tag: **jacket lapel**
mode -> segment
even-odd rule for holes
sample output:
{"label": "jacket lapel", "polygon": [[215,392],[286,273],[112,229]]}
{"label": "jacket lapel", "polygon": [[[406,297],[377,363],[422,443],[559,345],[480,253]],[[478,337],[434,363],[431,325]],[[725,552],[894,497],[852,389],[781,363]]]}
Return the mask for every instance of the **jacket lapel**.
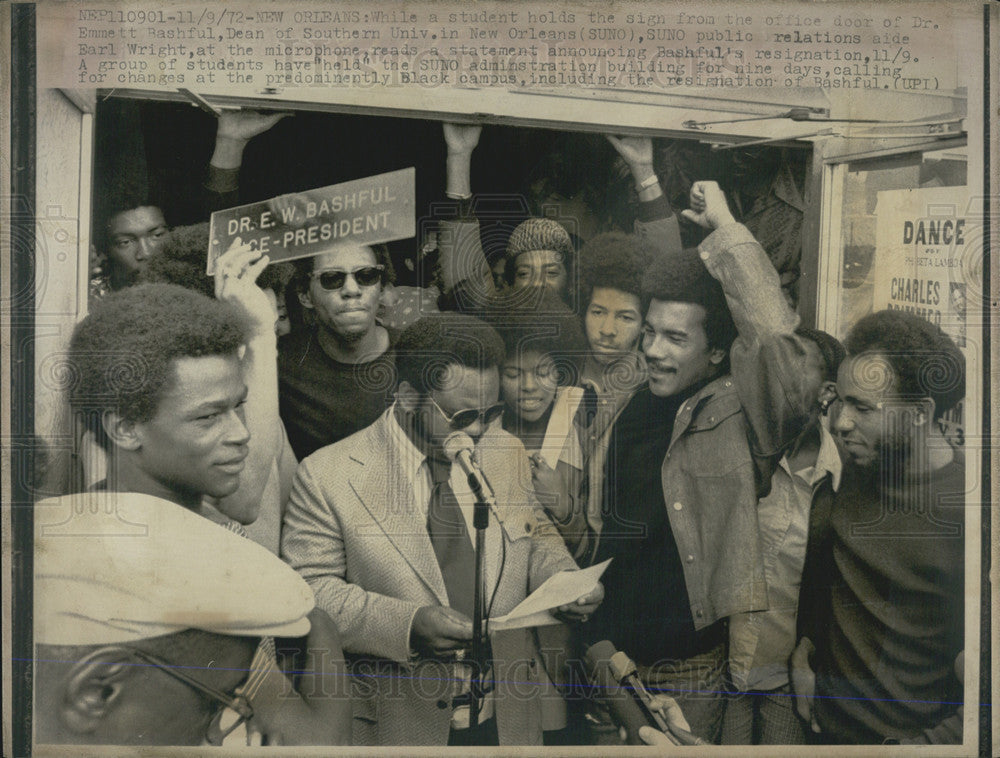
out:
{"label": "jacket lapel", "polygon": [[390,438],[387,425],[394,422],[387,412],[369,428],[364,438],[364,443],[353,457],[361,464],[360,470],[349,478],[349,483],[359,500],[369,513],[374,524],[371,528],[372,534],[359,536],[377,539],[384,535],[442,605],[448,604],[445,586],[426,528],[426,517],[415,502],[415,494],[397,459],[398,453]]}
{"label": "jacket lapel", "polygon": [[710,382],[683,403],[677,411],[668,449],[673,446],[677,439],[689,429],[700,406],[717,394],[735,393],[735,389],[732,389],[732,379],[730,375],[726,374]]}

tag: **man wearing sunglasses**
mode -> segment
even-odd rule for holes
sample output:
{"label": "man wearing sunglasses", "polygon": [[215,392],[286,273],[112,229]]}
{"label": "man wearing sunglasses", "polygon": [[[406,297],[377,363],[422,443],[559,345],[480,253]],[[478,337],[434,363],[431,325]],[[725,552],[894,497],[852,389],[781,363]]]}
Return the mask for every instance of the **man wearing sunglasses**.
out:
{"label": "man wearing sunglasses", "polygon": [[294,452],[300,460],[322,447],[342,439],[372,423],[386,408],[391,399],[393,364],[392,344],[396,335],[375,321],[383,286],[395,280],[392,265],[385,246],[370,247],[345,245],[297,262],[295,283],[300,303],[313,323],[304,328],[294,330],[279,342],[279,389],[280,413]]}
{"label": "man wearing sunglasses", "polygon": [[[472,517],[475,499],[459,465],[453,468],[442,447],[457,432],[467,435],[496,498],[485,533],[485,594],[488,619],[508,613],[553,573],[577,568],[556,529],[540,511],[531,483],[530,467],[522,444],[500,427],[499,366],[504,356],[503,344],[495,330],[469,315],[445,313],[422,318],[403,332],[396,346],[398,383],[395,403],[371,426],[301,462],[285,517],[281,554],[313,587],[318,605],[333,616],[352,664],[355,705],[354,744],[393,745],[480,745],[541,744],[541,700],[544,680],[543,663],[530,628],[489,633],[490,660],[480,720],[470,724],[468,700],[470,667],[466,661],[472,636],[475,560]],[[568,623],[585,619],[602,600],[601,586],[557,611]]]}
{"label": "man wearing sunglasses", "polygon": [[[90,492],[42,501],[35,505],[34,621],[35,657],[35,733],[37,742],[106,745],[192,745],[217,743],[242,726],[260,737],[266,731],[270,742],[287,742],[293,735],[280,739],[261,722],[275,711],[257,698],[262,679],[247,687],[261,635],[296,637],[309,631],[313,594],[294,572],[262,547],[174,503],[142,493]],[[253,588],[240,579],[252,565]]]}

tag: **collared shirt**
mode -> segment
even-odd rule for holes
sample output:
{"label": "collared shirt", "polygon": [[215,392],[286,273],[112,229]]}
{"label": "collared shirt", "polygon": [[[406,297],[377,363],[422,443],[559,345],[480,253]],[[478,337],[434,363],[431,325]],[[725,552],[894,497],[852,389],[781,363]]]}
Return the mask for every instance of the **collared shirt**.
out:
{"label": "collared shirt", "polygon": [[[433,485],[426,454],[415,445],[399,424],[395,413],[396,402],[386,412],[390,418],[388,429],[389,444],[393,448],[391,458],[398,462],[404,476],[413,489],[415,503],[425,517],[428,511]],[[475,497],[460,469],[452,464],[449,482],[466,522],[467,532],[471,543],[474,533],[473,517]],[[452,729],[464,729],[469,727],[469,706],[458,706],[452,714]],[[494,696],[491,688],[481,706],[480,720],[485,720],[492,717],[494,710]],[[461,664],[455,664],[455,676],[463,680],[463,692],[469,686],[471,667]]]}
{"label": "collared shirt", "polygon": [[584,363],[580,384],[606,398],[613,398],[621,408],[635,391],[647,382],[647,369],[644,357],[640,352],[634,352],[629,356],[618,360],[610,367],[595,360],[592,355],[588,355]]}
{"label": "collared shirt", "polygon": [[[842,463],[838,449],[832,435],[827,427],[829,419],[822,417],[818,426],[820,437],[820,445],[815,464],[794,472],[794,475],[813,488],[828,474],[832,477],[832,487],[835,492],[839,489],[842,469]],[[782,457],[780,464],[788,474],[792,474],[786,459]]]}
{"label": "collared shirt", "polygon": [[740,691],[752,690],[771,691],[788,684],[787,660],[795,646],[798,599],[808,537],[809,512],[815,487],[829,475],[835,490],[840,485],[841,461],[832,436],[823,423],[818,425],[820,444],[815,463],[793,473],[785,456],[772,476],[770,493],[758,502],[758,519],[768,597],[768,610],[736,614],[730,618],[730,672],[733,685]]}
{"label": "collared shirt", "polygon": [[[407,481],[412,487],[414,495],[414,503],[425,517],[428,511],[432,489],[432,482],[430,468],[426,461],[426,454],[415,445],[397,421],[395,410],[396,402],[385,412],[390,415],[389,432],[389,443],[394,448],[391,452],[391,459],[398,462]],[[474,534],[473,518],[475,502],[475,498],[460,468],[452,465],[449,484],[457,500],[466,523],[470,541]]]}
{"label": "collared shirt", "polygon": [[580,385],[585,388],[580,423],[580,436],[584,481],[581,494],[584,499],[582,524],[575,522],[568,527],[569,532],[577,535],[578,544],[571,550],[580,565],[591,565],[598,537],[603,526],[604,465],[611,442],[614,423],[638,389],[645,385],[647,377],[645,358],[639,353],[634,353],[632,359],[618,362],[619,371],[606,372],[606,367],[588,356],[582,371]]}

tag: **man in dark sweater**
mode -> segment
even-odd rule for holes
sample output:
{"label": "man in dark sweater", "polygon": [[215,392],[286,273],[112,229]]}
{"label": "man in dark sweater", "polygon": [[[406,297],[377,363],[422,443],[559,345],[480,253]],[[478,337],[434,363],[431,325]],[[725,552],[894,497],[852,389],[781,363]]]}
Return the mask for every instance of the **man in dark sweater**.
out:
{"label": "man in dark sweater", "polygon": [[964,644],[964,456],[947,442],[937,422],[964,395],[964,358],[952,340],[937,327],[912,314],[886,310],[865,317],[854,326],[846,342],[849,357],[840,367],[832,419],[844,466],[838,489],[828,481],[820,486],[813,501],[807,557],[800,598],[799,643],[790,661],[799,714],[810,724],[818,742],[830,743],[960,743],[963,697],[959,659]]}
{"label": "man in dark sweater", "polygon": [[777,274],[763,250],[730,213],[724,195],[714,182],[697,182],[692,190],[692,209],[683,215],[714,232],[696,249],[657,258],[642,282],[643,328],[641,342],[648,369],[648,384],[636,392],[613,425],[604,470],[603,500],[594,561],[614,559],[604,576],[606,599],[583,632],[585,643],[606,639],[634,659],[646,687],[676,697],[695,734],[709,741],[717,741],[724,706],[725,618],[733,614],[767,607],[762,557],[757,532],[756,502],[766,493],[783,448],[799,433],[807,416],[811,395],[805,369],[810,354],[796,330],[799,321],[782,297]]}
{"label": "man in dark sweater", "polygon": [[391,403],[395,376],[393,347],[394,335],[375,321],[383,286],[395,278],[387,250],[382,244],[375,247],[346,245],[297,262],[296,284],[301,305],[312,317],[313,324],[297,329],[279,341],[279,400],[280,414],[296,457],[301,460],[322,447],[340,440],[373,423]]}

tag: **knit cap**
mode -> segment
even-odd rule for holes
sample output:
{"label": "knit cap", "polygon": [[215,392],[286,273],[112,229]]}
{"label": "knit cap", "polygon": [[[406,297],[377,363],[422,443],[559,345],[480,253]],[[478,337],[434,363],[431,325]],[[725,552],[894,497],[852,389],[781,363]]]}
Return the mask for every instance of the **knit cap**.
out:
{"label": "knit cap", "polygon": [[545,218],[529,218],[516,227],[509,239],[506,252],[507,257],[513,262],[520,254],[531,251],[550,250],[560,254],[564,261],[572,256],[574,251],[571,239],[564,227],[553,219]]}

